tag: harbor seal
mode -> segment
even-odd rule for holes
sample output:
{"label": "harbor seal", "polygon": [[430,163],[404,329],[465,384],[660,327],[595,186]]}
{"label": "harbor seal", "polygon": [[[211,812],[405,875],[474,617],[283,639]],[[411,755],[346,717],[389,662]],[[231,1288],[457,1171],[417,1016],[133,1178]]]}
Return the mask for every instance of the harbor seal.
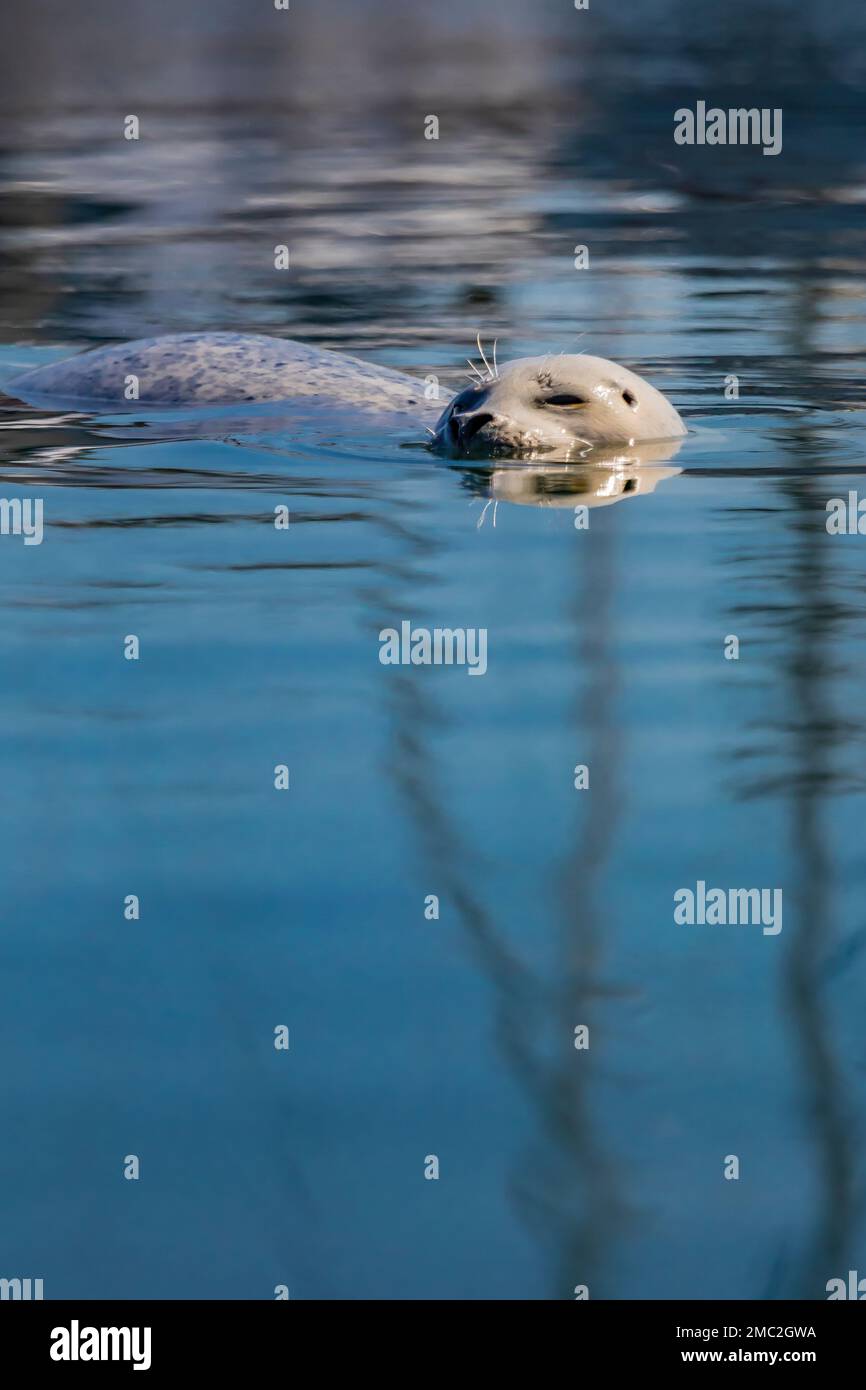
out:
{"label": "harbor seal", "polygon": [[464,456],[532,454],[554,451],[565,458],[604,444],[628,444],[681,439],[688,432],[680,416],[661,393],[635,373],[606,359],[580,354],[517,359],[474,383],[454,397],[436,424],[435,442],[439,447]]}
{"label": "harbor seal", "polygon": [[361,412],[426,426],[436,450],[455,457],[516,456],[555,452],[560,456],[581,456],[596,445],[682,438],[686,431],[681,418],[663,395],[636,374],[605,359],[580,354],[518,359],[500,368],[483,357],[486,375],[476,368],[476,382],[450,399],[443,413],[441,398],[432,401],[423,381],[346,355],[270,336],[215,332],[168,335],[100,348],[37,368],[13,379],[6,389],[29,404],[68,407],[150,408],[252,406],[269,403]]}

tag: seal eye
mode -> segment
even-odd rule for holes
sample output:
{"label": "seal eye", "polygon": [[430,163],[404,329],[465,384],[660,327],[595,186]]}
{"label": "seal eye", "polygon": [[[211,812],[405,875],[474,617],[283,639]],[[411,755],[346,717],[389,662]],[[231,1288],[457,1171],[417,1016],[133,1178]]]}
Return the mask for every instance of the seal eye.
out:
{"label": "seal eye", "polygon": [[637,398],[630,390],[627,389],[622,391],[622,398],[629,407],[634,408],[638,405]]}
{"label": "seal eye", "polygon": [[575,395],[563,393],[542,398],[540,403],[561,408],[578,408],[585,405],[586,401],[582,398]]}

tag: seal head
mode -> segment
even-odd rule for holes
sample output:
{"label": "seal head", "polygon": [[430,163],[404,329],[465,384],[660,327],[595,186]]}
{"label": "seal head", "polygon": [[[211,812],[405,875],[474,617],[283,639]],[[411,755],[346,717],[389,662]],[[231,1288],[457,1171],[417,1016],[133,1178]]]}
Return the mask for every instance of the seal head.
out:
{"label": "seal head", "polygon": [[457,394],[437,422],[433,446],[453,456],[532,455],[554,450],[562,457],[577,457],[598,444],[642,442],[680,438],[688,432],[678,413],[660,392],[632,371],[606,359],[579,354],[517,359],[504,366],[498,374]]}

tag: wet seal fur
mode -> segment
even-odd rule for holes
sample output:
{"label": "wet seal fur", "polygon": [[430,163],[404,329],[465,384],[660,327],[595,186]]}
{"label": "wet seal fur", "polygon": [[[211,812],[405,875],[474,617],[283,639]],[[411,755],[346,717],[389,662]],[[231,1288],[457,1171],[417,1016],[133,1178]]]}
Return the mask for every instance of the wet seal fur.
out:
{"label": "wet seal fur", "polygon": [[[164,335],[96,349],[34,369],[11,380],[5,390],[34,405],[101,406],[113,409],[248,405],[296,400],[345,406],[387,414],[411,413],[415,419],[441,408],[435,402],[425,401],[423,384],[409,376],[339,353],[265,335],[216,332]],[[130,378],[134,378],[135,396],[129,396]]]}

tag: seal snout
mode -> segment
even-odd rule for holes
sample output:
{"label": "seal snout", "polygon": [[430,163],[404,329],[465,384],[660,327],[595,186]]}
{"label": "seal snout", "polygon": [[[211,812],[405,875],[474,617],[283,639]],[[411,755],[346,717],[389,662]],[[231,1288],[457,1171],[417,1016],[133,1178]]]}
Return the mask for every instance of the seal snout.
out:
{"label": "seal snout", "polygon": [[462,413],[456,412],[451,414],[448,424],[450,438],[453,445],[462,449],[467,449],[476,435],[487,426],[492,425],[495,417],[487,411],[480,410]]}

